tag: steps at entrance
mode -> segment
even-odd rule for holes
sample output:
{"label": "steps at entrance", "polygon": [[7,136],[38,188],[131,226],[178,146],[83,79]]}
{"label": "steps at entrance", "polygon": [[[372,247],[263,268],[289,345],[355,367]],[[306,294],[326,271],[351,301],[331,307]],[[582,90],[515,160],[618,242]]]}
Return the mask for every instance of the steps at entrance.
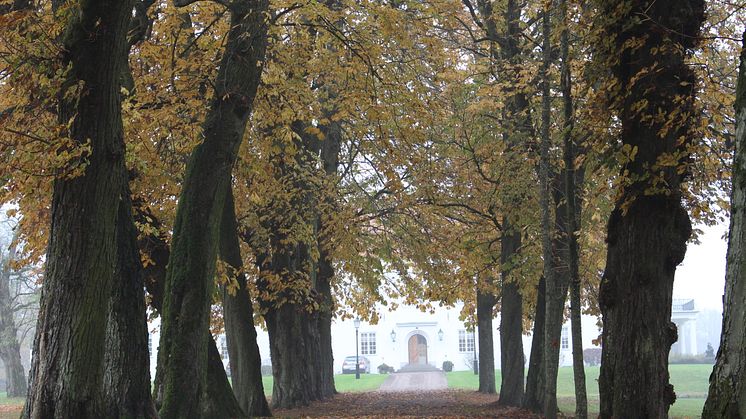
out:
{"label": "steps at entrance", "polygon": [[426,372],[436,372],[441,370],[431,365],[427,364],[409,364],[399,369],[396,373],[405,373]]}

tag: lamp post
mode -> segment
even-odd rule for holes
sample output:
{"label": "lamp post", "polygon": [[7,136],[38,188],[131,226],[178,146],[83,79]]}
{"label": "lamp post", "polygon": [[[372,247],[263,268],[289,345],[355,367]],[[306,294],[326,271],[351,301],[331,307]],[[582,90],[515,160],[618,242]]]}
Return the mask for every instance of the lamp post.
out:
{"label": "lamp post", "polygon": [[360,320],[359,318],[355,318],[354,322],[356,337],[356,379],[360,379],[359,357],[359,332]]}

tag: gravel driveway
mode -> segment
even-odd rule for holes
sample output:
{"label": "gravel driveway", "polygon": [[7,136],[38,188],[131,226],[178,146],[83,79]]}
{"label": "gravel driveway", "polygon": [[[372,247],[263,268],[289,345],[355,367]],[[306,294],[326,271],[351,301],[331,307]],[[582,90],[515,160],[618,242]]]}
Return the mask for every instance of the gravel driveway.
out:
{"label": "gravel driveway", "polygon": [[383,382],[379,389],[382,392],[413,392],[422,391],[443,390],[447,389],[447,380],[444,372],[440,371],[430,371],[426,372],[403,372],[390,374],[388,378]]}

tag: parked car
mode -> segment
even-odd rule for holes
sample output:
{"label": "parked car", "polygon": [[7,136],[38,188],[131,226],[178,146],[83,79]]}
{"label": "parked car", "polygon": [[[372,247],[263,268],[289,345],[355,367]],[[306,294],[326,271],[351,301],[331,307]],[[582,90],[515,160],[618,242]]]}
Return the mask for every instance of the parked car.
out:
{"label": "parked car", "polygon": [[[355,364],[356,356],[348,356],[343,360],[342,368],[343,374],[350,374],[356,372],[356,368]],[[370,369],[371,365],[370,361],[364,356],[359,356],[359,369],[360,373],[370,373]]]}

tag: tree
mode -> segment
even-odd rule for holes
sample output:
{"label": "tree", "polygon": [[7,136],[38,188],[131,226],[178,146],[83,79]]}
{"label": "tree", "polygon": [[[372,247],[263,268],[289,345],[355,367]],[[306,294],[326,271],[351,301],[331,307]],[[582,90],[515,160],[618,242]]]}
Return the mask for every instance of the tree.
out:
{"label": "tree", "polygon": [[[162,396],[161,417],[200,417],[207,414],[206,393],[209,389],[207,372],[209,311],[218,254],[220,226],[233,167],[253,105],[260,78],[267,40],[267,20],[268,1],[253,2],[238,0],[228,3],[231,24],[217,77],[211,105],[203,124],[204,141],[193,150],[187,167],[175,219],[173,236],[165,286],[162,326],[155,394]],[[176,6],[185,6],[191,2],[176,2]],[[213,414],[232,415],[226,411]]]}
{"label": "tree", "polygon": [[220,256],[230,267],[230,284],[222,286],[223,312],[231,372],[232,386],[242,410],[249,416],[269,416],[270,412],[264,392],[261,371],[261,362],[254,324],[254,313],[246,276],[243,270],[243,264],[238,236],[238,224],[236,219],[232,187],[228,189],[221,222],[220,235]]}
{"label": "tree", "polygon": [[18,314],[28,306],[34,307],[34,300],[23,299],[23,293],[32,293],[32,297],[36,297],[32,287],[28,286],[24,280],[28,278],[33,267],[18,269],[14,266],[18,254],[18,229],[9,242],[0,242],[0,295],[0,357],[5,367],[6,394],[10,397],[25,397],[27,385],[25,371],[21,361],[19,334],[19,326],[16,318]]}
{"label": "tree", "polygon": [[704,16],[704,0],[685,1],[653,1],[601,2],[600,20],[604,33],[598,49],[612,75],[608,86],[611,108],[615,110],[620,122],[622,150],[627,153],[620,174],[620,190],[607,227],[607,263],[602,280],[599,301],[603,317],[603,351],[600,379],[601,417],[665,417],[676,397],[668,375],[668,353],[677,336],[676,326],[670,321],[673,280],[676,267],[683,259],[691,232],[690,220],[681,200],[687,174],[687,147],[693,140],[697,111],[694,105],[696,78],[686,60],[696,41]]}
{"label": "tree", "polygon": [[126,63],[126,37],[133,3],[129,1],[103,2],[92,4],[53,3],[64,26],[62,68],[69,68],[59,92],[58,121],[70,128],[65,134],[78,144],[91,143],[85,171],[80,176],[55,178],[52,205],[52,221],[40,312],[36,333],[30,383],[23,417],[67,417],[92,418],[105,416],[104,348],[109,298],[113,288],[117,253],[116,228],[122,192],[126,181],[119,78]]}
{"label": "tree", "polygon": [[[731,198],[731,212],[727,258],[723,321],[720,346],[713,371],[710,377],[710,385],[707,399],[702,414],[702,418],[739,417],[746,417],[746,398],[744,394],[744,382],[743,377],[746,360],[743,349],[746,344],[746,332],[743,309],[746,297],[746,280],[743,276],[746,272],[743,255],[746,238],[744,234],[744,210],[746,203],[746,134],[746,33],[744,31],[737,85],[735,106],[736,118],[735,154],[733,168]],[[712,353],[712,346],[708,343],[708,352]]]}

